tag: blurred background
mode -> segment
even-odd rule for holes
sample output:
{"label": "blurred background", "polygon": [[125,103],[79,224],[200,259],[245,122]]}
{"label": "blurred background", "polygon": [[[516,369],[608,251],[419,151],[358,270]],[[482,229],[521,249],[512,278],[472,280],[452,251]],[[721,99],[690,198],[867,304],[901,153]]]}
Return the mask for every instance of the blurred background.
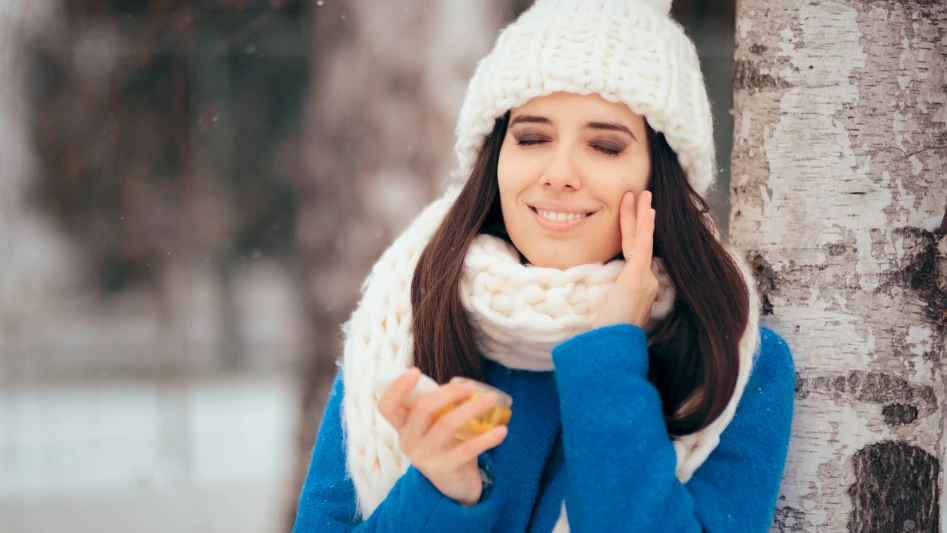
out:
{"label": "blurred background", "polygon": [[[359,286],[375,259],[417,212],[439,192],[453,166],[453,128],[464,90],[477,61],[491,48],[499,29],[532,3],[523,0],[0,0],[0,533],[223,532],[288,532],[340,348],[339,327],[354,307]],[[721,186],[713,200],[718,220],[726,224],[732,98],[734,11],[733,1],[675,0],[674,14],[698,44],[715,112]]]}

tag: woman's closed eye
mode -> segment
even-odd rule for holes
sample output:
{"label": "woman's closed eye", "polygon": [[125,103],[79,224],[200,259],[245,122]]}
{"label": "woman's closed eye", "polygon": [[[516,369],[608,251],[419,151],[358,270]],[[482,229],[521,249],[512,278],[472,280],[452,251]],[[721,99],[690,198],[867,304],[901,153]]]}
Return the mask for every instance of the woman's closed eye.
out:
{"label": "woman's closed eye", "polygon": [[[606,142],[601,142],[599,141],[588,144],[591,148],[607,156],[614,157],[620,156],[626,147],[620,143]],[[516,137],[517,144],[520,146],[531,146],[546,143],[550,141],[544,137],[528,136]]]}
{"label": "woman's closed eye", "polygon": [[626,147],[623,144],[611,142],[597,142],[590,145],[596,150],[610,157],[619,157]]}
{"label": "woman's closed eye", "polygon": [[523,146],[529,146],[544,143],[549,141],[545,137],[530,136],[523,136],[516,138],[518,145]]}

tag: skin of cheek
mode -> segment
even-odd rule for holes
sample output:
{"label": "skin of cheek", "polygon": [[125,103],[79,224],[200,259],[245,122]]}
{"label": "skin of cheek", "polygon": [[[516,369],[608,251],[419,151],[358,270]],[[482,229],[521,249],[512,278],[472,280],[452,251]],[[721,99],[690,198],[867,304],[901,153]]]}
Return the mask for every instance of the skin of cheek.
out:
{"label": "skin of cheek", "polygon": [[[548,185],[544,187],[541,179],[548,165],[549,155],[522,149],[516,145],[515,139],[508,135],[502,147],[498,167],[498,177],[503,215],[507,230],[514,244],[532,265],[564,269],[583,264],[608,261],[623,251],[619,217],[619,206],[622,195],[629,190],[637,195],[646,188],[650,172],[650,159],[634,152],[613,158],[587,152],[581,147],[577,148],[571,162],[572,176],[570,190],[551,190]],[[563,201],[601,210],[573,231],[562,233],[549,232],[538,225],[532,212],[526,205],[526,201]]]}

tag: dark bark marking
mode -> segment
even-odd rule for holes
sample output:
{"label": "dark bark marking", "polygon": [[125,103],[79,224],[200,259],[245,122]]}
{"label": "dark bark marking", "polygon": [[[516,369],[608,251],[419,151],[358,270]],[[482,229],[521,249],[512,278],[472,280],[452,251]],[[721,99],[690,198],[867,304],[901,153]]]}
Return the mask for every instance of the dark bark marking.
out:
{"label": "dark bark marking", "polygon": [[936,235],[942,239],[947,233],[947,209],[945,209],[945,213],[939,226],[936,231]]}
{"label": "dark bark marking", "polygon": [[834,244],[827,245],[827,250],[829,255],[833,257],[837,257],[845,254],[847,247],[843,244],[838,243]]}
{"label": "dark bark marking", "polygon": [[795,399],[802,400],[814,393],[827,395],[837,399],[847,395],[861,402],[876,404],[907,404],[915,408],[920,415],[927,416],[937,410],[937,399],[933,387],[929,385],[916,385],[903,378],[880,372],[853,371],[845,375],[806,377],[797,376],[795,391]]}
{"label": "dark bark marking", "polygon": [[[911,6],[911,5],[932,6],[936,5],[944,0],[899,0],[895,3]],[[865,3],[871,3],[870,1]]]}
{"label": "dark bark marking", "polygon": [[751,270],[757,284],[757,289],[761,300],[762,308],[762,315],[773,315],[773,306],[769,299],[769,294],[779,289],[777,284],[778,278],[770,263],[764,258],[762,254],[757,253],[751,257],[749,261]]}
{"label": "dark bark marking", "polygon": [[935,151],[940,150],[947,149],[947,145],[943,146],[935,146],[921,149],[911,153],[907,153],[902,150],[905,158],[909,158],[913,156],[918,154],[923,153],[930,151]]}
{"label": "dark bark marking", "polygon": [[885,421],[888,425],[893,426],[906,425],[914,422],[918,416],[918,408],[909,404],[895,403],[886,405],[882,408],[882,414]]}
{"label": "dark bark marking", "polygon": [[[947,276],[947,272],[941,272],[937,265],[938,254],[937,249],[940,242],[945,236],[932,233],[920,228],[910,227],[896,228],[893,233],[904,238],[905,257],[908,261],[908,265],[902,270],[894,274],[892,281],[909,288],[916,293],[927,305],[926,309],[928,317],[932,322],[941,326],[947,326],[947,291],[940,287],[939,280]],[[883,283],[876,291],[887,289],[892,283]]]}
{"label": "dark bark marking", "polygon": [[769,74],[762,74],[757,63],[745,60],[737,60],[734,64],[734,85],[736,89],[759,90],[766,89],[788,88],[792,85],[784,80],[775,77]]}
{"label": "dark bark marking", "polygon": [[853,455],[855,482],[847,489],[854,507],[847,526],[851,533],[902,532],[924,532],[937,533],[939,526],[939,489],[938,482],[939,462],[937,458],[917,447],[898,441],[884,441],[864,447]]}
{"label": "dark bark marking", "polygon": [[812,524],[808,521],[804,510],[794,508],[789,506],[777,508],[774,518],[773,526],[776,531],[783,532],[802,532],[811,530]]}
{"label": "dark bark marking", "polygon": [[751,53],[759,55],[761,55],[766,51],[769,49],[764,45],[758,43],[756,44],[751,45],[750,49]]}

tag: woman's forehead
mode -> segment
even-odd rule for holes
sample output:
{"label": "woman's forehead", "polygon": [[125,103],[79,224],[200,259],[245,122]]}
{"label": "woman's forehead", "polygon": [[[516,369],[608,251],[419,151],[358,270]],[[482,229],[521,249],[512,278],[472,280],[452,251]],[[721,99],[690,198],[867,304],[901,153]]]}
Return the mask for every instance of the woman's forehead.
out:
{"label": "woman's forehead", "polygon": [[541,117],[547,119],[552,124],[572,122],[603,121],[627,121],[632,125],[644,123],[644,117],[633,112],[625,103],[609,102],[597,94],[579,94],[564,92],[559,92],[533,98],[524,104],[511,110],[511,121],[521,116]]}

